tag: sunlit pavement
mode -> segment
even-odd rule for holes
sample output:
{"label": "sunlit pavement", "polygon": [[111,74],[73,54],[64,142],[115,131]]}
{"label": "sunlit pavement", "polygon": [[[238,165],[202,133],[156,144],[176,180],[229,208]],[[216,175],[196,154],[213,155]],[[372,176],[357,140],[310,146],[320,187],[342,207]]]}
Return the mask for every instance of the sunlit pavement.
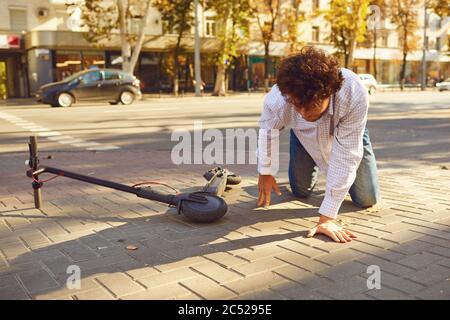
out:
{"label": "sunlit pavement", "polygon": [[[129,184],[150,180],[164,181],[183,191],[205,183],[201,175],[208,165],[173,165],[169,153],[177,142],[170,139],[174,129],[192,130],[194,121],[202,121],[203,128],[218,128],[225,134],[225,128],[256,128],[264,98],[263,94],[245,94],[219,98],[215,97],[153,98],[129,106],[91,105],[83,104],[64,109],[32,104],[0,106],[0,256],[0,299],[240,299],[415,299],[450,299],[450,193],[450,92],[381,92],[372,97],[368,125],[378,162],[383,202],[375,208],[360,210],[346,200],[339,216],[344,225],[358,234],[358,239],[346,244],[336,244],[320,236],[313,239],[305,238],[307,229],[315,224],[324,189],[323,178],[311,199],[295,199],[290,193],[287,181],[288,133],[282,132],[279,182],[282,186],[282,197],[273,197],[274,203],[267,209],[255,207],[257,192],[256,165],[228,165],[244,177],[243,183],[228,192],[229,211],[222,220],[209,225],[193,224],[166,206],[130,195],[62,178],[46,183],[43,189],[44,206],[42,210],[33,209],[31,182],[25,177],[28,135],[39,135],[42,163]],[[74,289],[67,288],[67,268],[72,265],[80,266],[82,287]],[[367,270],[372,264],[380,268],[381,289],[373,289],[373,274]],[[134,245],[138,250],[127,250],[128,245]]]}

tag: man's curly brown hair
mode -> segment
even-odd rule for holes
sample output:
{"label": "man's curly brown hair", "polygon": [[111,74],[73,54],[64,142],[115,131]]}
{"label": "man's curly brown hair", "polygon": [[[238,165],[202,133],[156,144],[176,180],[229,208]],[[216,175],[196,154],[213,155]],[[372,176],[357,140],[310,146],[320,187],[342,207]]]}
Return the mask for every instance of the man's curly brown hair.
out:
{"label": "man's curly brown hair", "polygon": [[309,109],[313,108],[322,101],[338,91],[341,87],[343,82],[343,77],[340,71],[339,63],[337,59],[321,50],[311,46],[305,46],[298,53],[290,55],[282,60],[278,69],[277,76],[277,84],[280,91],[286,99],[297,107],[301,106],[302,108]]}

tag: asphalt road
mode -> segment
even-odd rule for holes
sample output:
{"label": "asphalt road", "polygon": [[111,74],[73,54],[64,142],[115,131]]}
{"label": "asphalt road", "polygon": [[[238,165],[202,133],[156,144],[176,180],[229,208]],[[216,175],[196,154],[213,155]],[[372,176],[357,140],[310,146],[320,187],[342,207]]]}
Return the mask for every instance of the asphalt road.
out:
{"label": "asphalt road", "polygon": [[[171,150],[177,142],[171,140],[172,132],[176,129],[193,130],[194,121],[202,121],[203,128],[215,128],[225,132],[225,128],[257,128],[257,123],[264,99],[264,94],[244,94],[224,97],[212,97],[156,98],[136,102],[130,106],[114,106],[107,104],[77,104],[70,108],[54,108],[44,105],[29,104],[8,106],[0,105],[0,153],[27,152],[27,139],[30,134],[39,134],[40,150],[47,152],[56,151],[117,150],[130,151],[138,149],[143,150]],[[376,154],[381,164],[387,166],[410,166],[412,162],[424,162],[436,165],[448,165],[450,161],[450,92],[436,92],[380,92],[371,97],[368,125]],[[288,152],[288,131],[282,133],[281,152]]]}

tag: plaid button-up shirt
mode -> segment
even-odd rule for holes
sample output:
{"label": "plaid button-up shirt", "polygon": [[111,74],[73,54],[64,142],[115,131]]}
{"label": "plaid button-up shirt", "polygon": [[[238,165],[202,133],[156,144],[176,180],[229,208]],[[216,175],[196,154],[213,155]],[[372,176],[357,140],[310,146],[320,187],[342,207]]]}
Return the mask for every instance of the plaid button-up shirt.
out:
{"label": "plaid button-up shirt", "polygon": [[329,107],[319,120],[312,122],[306,121],[284,98],[275,84],[265,98],[264,107],[259,123],[260,127],[258,142],[258,170],[261,175],[275,175],[277,168],[273,169],[271,159],[273,152],[269,146],[280,144],[272,139],[279,139],[278,131],[290,126],[295,134],[321,171],[326,174],[326,189],[324,199],[319,209],[320,214],[335,218],[344,199],[356,177],[356,172],[363,155],[363,135],[366,124],[369,104],[367,90],[357,75],[348,69],[342,68],[341,70],[344,80],[342,87],[330,101]]}

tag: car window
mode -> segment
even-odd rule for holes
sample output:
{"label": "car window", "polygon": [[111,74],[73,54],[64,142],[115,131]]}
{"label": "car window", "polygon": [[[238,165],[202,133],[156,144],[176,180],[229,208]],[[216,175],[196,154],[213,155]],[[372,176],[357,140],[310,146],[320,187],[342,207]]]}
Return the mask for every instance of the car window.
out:
{"label": "car window", "polygon": [[105,80],[116,80],[120,79],[119,77],[119,73],[116,71],[109,70],[105,70],[104,72]]}
{"label": "car window", "polygon": [[99,81],[101,81],[101,73],[98,71],[92,71],[94,72],[89,72],[85,74],[84,74],[80,77],[82,83],[87,84]]}
{"label": "car window", "polygon": [[133,76],[131,74],[124,72],[120,72],[120,79],[127,81],[133,81]]}

